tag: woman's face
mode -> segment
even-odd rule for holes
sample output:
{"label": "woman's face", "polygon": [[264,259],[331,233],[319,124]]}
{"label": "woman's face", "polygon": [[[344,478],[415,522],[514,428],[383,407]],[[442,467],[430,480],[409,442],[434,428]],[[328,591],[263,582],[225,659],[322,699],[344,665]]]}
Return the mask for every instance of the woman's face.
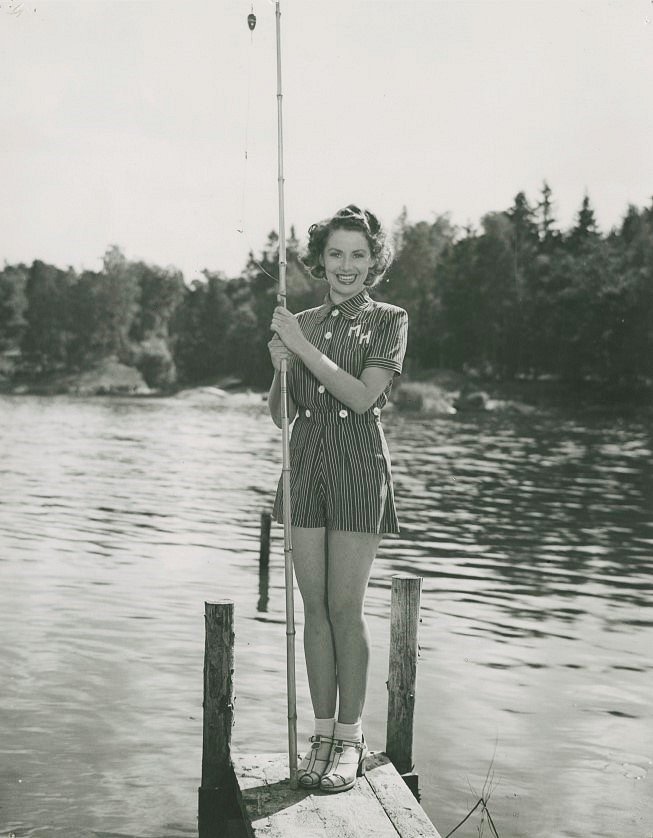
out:
{"label": "woman's face", "polygon": [[344,229],[335,229],[330,233],[321,259],[321,263],[325,270],[325,277],[331,289],[331,297],[334,302],[341,301],[357,294],[365,287],[365,280],[372,265],[372,257],[366,236],[360,231]]}

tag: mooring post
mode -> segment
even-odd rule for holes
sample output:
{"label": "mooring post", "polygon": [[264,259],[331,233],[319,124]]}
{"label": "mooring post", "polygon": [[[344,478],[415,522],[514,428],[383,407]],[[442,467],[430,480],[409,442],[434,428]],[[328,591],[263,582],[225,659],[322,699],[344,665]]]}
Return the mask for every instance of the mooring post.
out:
{"label": "mooring post", "polygon": [[262,511],[261,516],[260,547],[259,560],[259,597],[257,605],[257,611],[262,612],[267,612],[269,597],[269,563],[270,539],[271,513]]}
{"label": "mooring post", "polygon": [[269,564],[270,540],[271,512],[261,512],[260,539],[259,572],[267,572]]}
{"label": "mooring post", "polygon": [[386,753],[415,796],[418,797],[418,775],[413,772],[413,730],[418,643],[418,632],[422,578],[411,574],[399,574],[392,577],[391,608],[391,628],[389,662],[387,727],[386,738]]}
{"label": "mooring post", "polygon": [[230,753],[231,733],[234,715],[234,605],[232,601],[205,602],[205,644],[204,667],[202,779],[199,791],[199,838],[214,838],[218,835],[226,834],[228,821],[237,816],[233,792],[233,776]]}

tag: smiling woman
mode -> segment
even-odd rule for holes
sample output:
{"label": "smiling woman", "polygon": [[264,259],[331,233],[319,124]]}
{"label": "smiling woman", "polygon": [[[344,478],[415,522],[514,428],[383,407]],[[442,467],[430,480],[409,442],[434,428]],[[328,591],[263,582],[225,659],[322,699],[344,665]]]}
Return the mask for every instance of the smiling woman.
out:
{"label": "smiling woman", "polygon": [[[344,265],[336,260],[343,257],[343,246],[349,245],[351,254],[359,260],[367,258],[367,273],[363,278],[364,284],[371,287],[379,282],[392,261],[392,252],[376,216],[368,210],[362,211],[354,205],[349,205],[331,217],[309,227],[309,240],[307,253],[303,261],[313,276],[319,279],[327,278],[327,272],[350,270],[354,266]],[[363,263],[359,262],[358,273]]]}
{"label": "smiling woman", "polygon": [[[330,289],[322,305],[294,315],[281,306],[275,309],[271,327],[276,333],[269,346],[275,373],[269,396],[270,412],[277,426],[281,425],[280,369],[283,358],[288,362],[289,417],[296,420],[290,446],[290,486],[294,569],[305,606],[304,646],[315,724],[312,746],[299,767],[298,778],[302,786],[336,793],[351,788],[362,770],[366,749],[361,720],[367,686],[369,634],[362,608],[372,566],[383,533],[398,533],[389,455],[380,420],[395,375],[401,372],[407,337],[407,313],[401,308],[372,300],[367,289],[380,281],[392,258],[383,228],[372,213],[350,204],[332,217],[310,227],[306,265],[316,278],[325,279]],[[275,503],[276,520],[283,522],[283,494],[280,480]]]}

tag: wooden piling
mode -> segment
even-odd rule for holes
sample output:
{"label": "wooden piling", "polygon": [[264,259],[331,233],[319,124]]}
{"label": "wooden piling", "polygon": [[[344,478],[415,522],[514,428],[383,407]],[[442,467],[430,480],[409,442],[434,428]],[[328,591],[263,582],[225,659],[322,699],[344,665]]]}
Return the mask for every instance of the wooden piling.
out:
{"label": "wooden piling", "polygon": [[269,599],[269,564],[270,542],[271,513],[267,512],[261,512],[260,540],[259,565],[259,598],[257,604],[257,611],[262,612],[267,612]]}
{"label": "wooden piling", "polygon": [[399,574],[392,577],[391,608],[391,626],[388,685],[388,703],[386,741],[386,753],[417,798],[417,775],[413,773],[413,731],[418,643],[418,631],[422,577],[409,574]]}
{"label": "wooden piling", "polygon": [[218,835],[226,834],[228,821],[237,815],[234,811],[234,781],[230,754],[231,735],[234,713],[234,605],[232,601],[205,602],[205,633],[202,775],[199,791],[199,838],[214,838]]}
{"label": "wooden piling", "polygon": [[260,572],[267,572],[269,564],[270,542],[271,512],[261,512],[260,537],[259,568]]}

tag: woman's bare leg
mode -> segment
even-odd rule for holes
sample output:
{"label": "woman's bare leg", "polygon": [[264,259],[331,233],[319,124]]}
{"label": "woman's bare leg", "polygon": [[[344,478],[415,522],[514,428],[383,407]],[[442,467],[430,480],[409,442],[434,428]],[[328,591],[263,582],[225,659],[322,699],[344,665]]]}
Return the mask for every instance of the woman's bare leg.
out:
{"label": "woman's bare leg", "polygon": [[335,655],[332,631],[327,608],[327,573],[325,528],[292,527],[292,533],[294,570],[304,605],[304,648],[309,686],[315,718],[327,719],[335,717],[337,690]]}
{"label": "woman's bare leg", "polygon": [[369,633],[363,610],[364,600],[372,565],[381,537],[375,534],[340,531],[328,531],[328,577],[327,581],[328,613],[335,643],[339,697],[338,708],[338,722],[353,724],[360,720],[364,706],[367,684],[370,642]]}

